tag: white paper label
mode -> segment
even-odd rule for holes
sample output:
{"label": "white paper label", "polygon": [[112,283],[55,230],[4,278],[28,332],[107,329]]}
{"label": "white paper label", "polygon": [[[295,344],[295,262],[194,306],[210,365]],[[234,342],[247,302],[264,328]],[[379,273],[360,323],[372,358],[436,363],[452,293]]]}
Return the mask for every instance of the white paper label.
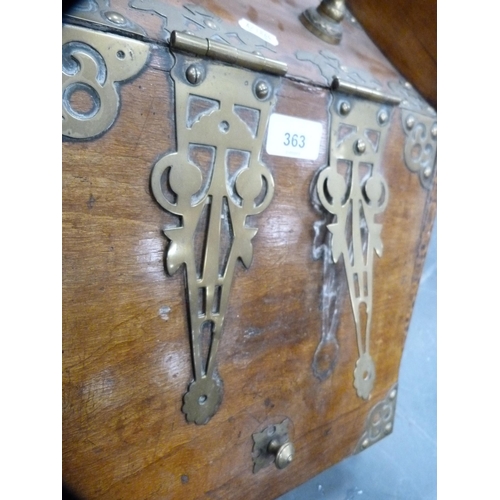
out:
{"label": "white paper label", "polygon": [[266,147],[266,152],[271,155],[310,160],[317,160],[320,149],[320,143],[323,132],[323,127],[322,123],[274,113],[270,117]]}
{"label": "white paper label", "polygon": [[254,35],[269,43],[274,46],[278,46],[278,41],[275,35],[274,35],[245,19],[240,19],[238,22],[241,28]]}

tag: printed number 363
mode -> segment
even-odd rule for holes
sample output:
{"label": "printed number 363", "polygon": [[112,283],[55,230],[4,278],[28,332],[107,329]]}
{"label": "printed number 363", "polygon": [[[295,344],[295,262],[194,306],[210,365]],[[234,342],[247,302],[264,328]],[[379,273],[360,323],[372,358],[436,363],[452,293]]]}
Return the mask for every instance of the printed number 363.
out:
{"label": "printed number 363", "polygon": [[305,147],[305,136],[296,134],[285,133],[285,140],[283,144],[286,146],[289,146],[303,148]]}

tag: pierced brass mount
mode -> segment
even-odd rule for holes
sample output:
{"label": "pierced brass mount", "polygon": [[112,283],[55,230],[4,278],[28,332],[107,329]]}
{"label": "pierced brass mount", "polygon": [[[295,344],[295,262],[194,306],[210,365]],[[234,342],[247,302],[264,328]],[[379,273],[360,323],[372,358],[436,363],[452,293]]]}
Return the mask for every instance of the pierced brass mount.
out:
{"label": "pierced brass mount", "polygon": [[[146,63],[149,55],[149,46],[139,41],[107,33],[103,33],[78,27],[63,25],[62,35],[62,135],[77,139],[87,139],[102,134],[112,126],[118,114],[120,99],[116,83],[129,79],[137,75]],[[75,109],[72,101],[74,96],[78,92],[85,95],[92,104],[88,110]]]}
{"label": "pierced brass mount", "polygon": [[274,191],[274,181],[270,172],[259,159],[269,114],[275,102],[275,91],[280,79],[233,67],[215,64],[180,54],[175,54],[176,61],[171,73],[175,88],[175,112],[177,139],[177,151],[163,156],[153,165],[151,184],[153,195],[162,208],[181,218],[180,226],[163,230],[170,241],[166,259],[167,273],[172,274],[185,264],[194,379],[189,386],[182,409],[188,422],[205,425],[216,412],[222,400],[222,382],[216,371],[216,358],[228,304],[231,285],[238,258],[248,268],[251,264],[253,252],[252,241],[258,229],[246,225],[247,217],[261,213],[270,204]]}
{"label": "pierced brass mount", "polygon": [[436,116],[430,116],[411,110],[403,109],[401,114],[403,127],[406,136],[404,154],[405,164],[410,171],[418,174],[422,186],[426,189],[431,189],[436,166],[437,144],[437,125]]}
{"label": "pierced brass mount", "polygon": [[376,404],[370,411],[367,418],[365,426],[365,430],[359,440],[354,453],[358,453],[372,445],[391,433],[392,433],[394,424],[397,395],[397,383],[389,391],[386,398]]}
{"label": "pierced brass mount", "polygon": [[368,399],[373,388],[375,377],[375,366],[370,353],[370,336],[373,295],[373,275],[374,253],[381,256],[383,249],[381,236],[382,224],[375,222],[375,217],[384,211],[388,203],[389,191],[380,166],[380,155],[384,151],[387,132],[393,106],[363,100],[340,93],[334,93],[332,101],[332,121],[330,141],[330,164],[319,173],[316,185],[317,194],[322,205],[333,217],[332,222],[327,227],[331,234],[331,252],[334,264],[342,257],[346,274],[354,319],[359,356],[354,371],[354,384],[359,398]]}

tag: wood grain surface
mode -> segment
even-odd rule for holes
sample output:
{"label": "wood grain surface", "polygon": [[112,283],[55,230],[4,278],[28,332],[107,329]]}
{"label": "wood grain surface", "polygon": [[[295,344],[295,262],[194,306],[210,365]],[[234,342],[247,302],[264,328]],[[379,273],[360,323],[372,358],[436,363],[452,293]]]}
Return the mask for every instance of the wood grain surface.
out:
{"label": "wood grain surface", "polygon": [[379,0],[375,2],[368,2],[364,0],[346,0],[347,6],[356,17],[367,33],[388,59],[407,80],[412,83],[419,92],[433,107],[437,109],[437,0],[427,0],[416,2],[410,2],[403,0]]}
{"label": "wood grain surface", "polygon": [[[396,382],[406,332],[434,216],[436,188],[428,192],[403,163],[404,138],[399,108],[393,113],[386,150],[380,163],[391,194],[388,206],[381,217],[384,257],[375,257],[371,353],[378,371],[370,401],[359,399],[353,386],[353,369],[358,356],[352,312],[348,295],[340,302],[337,362],[333,373],[322,380],[315,375],[311,364],[321,338],[323,262],[313,258],[314,223],[322,218],[310,202],[311,184],[318,170],[328,164],[328,147],[330,91],[320,86],[282,78],[275,112],[322,122],[321,153],[315,162],[261,154],[263,163],[271,170],[277,188],[270,206],[252,221],[259,230],[254,240],[254,258],[249,270],[238,262],[218,355],[218,370],[225,383],[222,406],[207,425],[188,424],[181,410],[182,398],[192,377],[188,317],[182,268],[173,276],[166,275],[164,259],[168,242],[161,230],[175,220],[154,201],[149,184],[152,166],[164,153],[176,151],[174,88],[168,72],[173,58],[164,47],[151,43],[151,60],[141,75],[120,87],[121,107],[116,123],[97,140],[63,140],[63,480],[81,499],[118,499],[276,498],[354,452],[370,409],[385,396]],[[272,466],[252,474],[252,434],[286,418],[291,420],[291,437],[296,449],[295,461],[283,471]],[[358,66],[393,71],[373,46],[364,58],[362,47],[349,56]],[[266,27],[266,9],[281,8],[289,16],[304,8],[293,1],[261,3],[256,21]],[[135,21],[152,30],[162,27],[157,16],[134,11]],[[228,13],[219,2],[206,2],[207,8],[237,20],[244,2],[234,2],[234,12]],[[306,41],[305,29],[293,33],[283,32],[283,45],[297,45],[297,33]]]}

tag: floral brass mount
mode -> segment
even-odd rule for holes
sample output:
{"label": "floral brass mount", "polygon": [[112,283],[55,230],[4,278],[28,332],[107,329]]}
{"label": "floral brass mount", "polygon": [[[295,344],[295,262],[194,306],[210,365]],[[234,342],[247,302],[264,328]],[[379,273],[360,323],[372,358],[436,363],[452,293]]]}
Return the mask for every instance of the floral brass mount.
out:
{"label": "floral brass mount", "polygon": [[[137,75],[147,62],[149,51],[148,45],[139,41],[118,36],[77,27],[64,25],[62,33],[62,134],[67,137],[78,139],[89,139],[102,134],[112,126],[118,114],[120,100],[116,82],[127,80]],[[85,94],[90,104],[90,109],[75,109],[72,98],[78,93]]]}
{"label": "floral brass mount", "polygon": [[173,275],[184,263],[187,289],[191,344],[194,380],[190,383],[182,409],[188,422],[205,425],[216,412],[222,401],[223,386],[216,368],[216,358],[228,304],[230,289],[237,260],[240,259],[247,269],[251,264],[253,252],[252,241],[258,230],[246,225],[247,217],[259,214],[270,204],[274,191],[274,181],[270,172],[259,158],[269,114],[275,102],[275,91],[279,79],[238,68],[207,63],[201,59],[175,54],[176,61],[171,73],[175,88],[175,107],[177,151],[163,156],[157,161],[152,170],[151,185],[154,197],[164,210],[181,217],[181,226],[163,230],[169,241],[166,259],[167,274]]}
{"label": "floral brass mount", "polygon": [[372,313],[374,252],[380,257],[383,250],[381,235],[382,226],[374,219],[385,210],[388,202],[388,187],[382,175],[379,158],[384,149],[392,106],[359,99],[339,93],[333,93],[333,113],[330,143],[330,165],[318,173],[316,188],[320,203],[333,217],[333,222],[327,226],[331,236],[331,255],[334,263],[338,262],[342,255],[346,274],[354,319],[359,356],[354,371],[354,384],[359,398],[368,399],[373,388],[375,377],[375,366],[370,353],[370,333]]}

